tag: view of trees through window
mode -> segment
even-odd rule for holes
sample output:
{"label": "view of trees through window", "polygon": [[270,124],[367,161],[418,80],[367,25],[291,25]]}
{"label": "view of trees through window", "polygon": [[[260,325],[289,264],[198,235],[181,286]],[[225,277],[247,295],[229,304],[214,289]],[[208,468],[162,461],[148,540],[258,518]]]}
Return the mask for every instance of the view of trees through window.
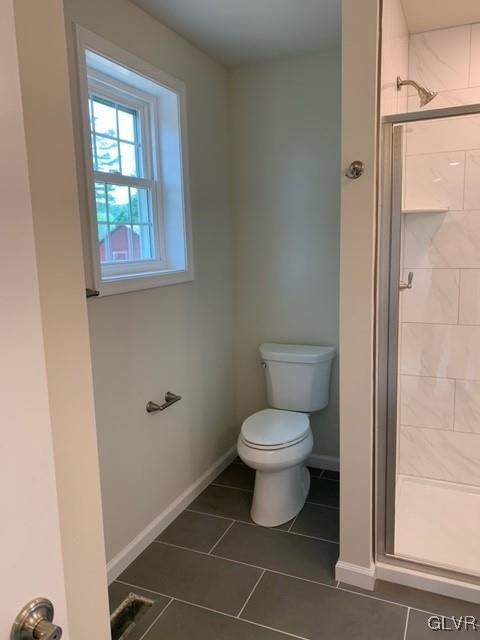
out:
{"label": "view of trees through window", "polygon": [[[150,260],[155,257],[152,240],[153,232],[150,210],[150,194],[147,188],[138,187],[135,180],[143,177],[142,151],[139,132],[139,113],[133,109],[96,95],[89,95],[89,108],[93,167],[95,174],[95,194],[98,234],[102,262]],[[115,174],[129,179],[117,184],[114,179]],[[109,179],[101,180],[103,174],[111,174]]]}

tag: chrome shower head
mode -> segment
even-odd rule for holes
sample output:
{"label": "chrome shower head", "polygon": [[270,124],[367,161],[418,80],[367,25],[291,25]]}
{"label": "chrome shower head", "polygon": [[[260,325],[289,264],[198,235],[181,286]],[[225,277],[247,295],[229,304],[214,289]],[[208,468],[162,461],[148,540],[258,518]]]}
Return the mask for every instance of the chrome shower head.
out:
{"label": "chrome shower head", "polygon": [[397,78],[397,90],[400,91],[403,86],[409,85],[414,87],[418,93],[420,101],[420,107],[424,107],[434,99],[438,94],[420,85],[414,80],[402,80],[399,75]]}

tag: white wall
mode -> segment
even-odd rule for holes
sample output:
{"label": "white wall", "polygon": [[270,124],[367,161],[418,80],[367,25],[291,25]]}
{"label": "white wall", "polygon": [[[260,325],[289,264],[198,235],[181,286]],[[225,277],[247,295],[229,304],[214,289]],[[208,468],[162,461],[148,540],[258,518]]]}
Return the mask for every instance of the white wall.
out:
{"label": "white wall", "polygon": [[[62,0],[49,0],[33,4],[28,0],[15,0],[15,19],[33,222],[51,427],[53,445],[69,632],[65,635],[73,640],[87,638],[94,627],[99,640],[109,638],[108,607],[96,433],[86,305],[84,295],[84,282],[69,81]],[[31,475],[32,492],[35,478],[26,458],[24,473]],[[30,398],[27,386],[24,395],[28,406]],[[38,532],[33,526],[29,532],[34,538]],[[57,571],[52,565],[51,581]],[[32,585],[37,584],[38,577],[32,578]],[[52,530],[52,547],[56,544]],[[24,384],[29,379],[26,370]],[[38,464],[42,463],[40,450]]]}
{"label": "white wall", "polygon": [[0,236],[0,287],[6,304],[2,305],[0,344],[2,363],[0,374],[0,414],[3,450],[0,478],[2,486],[2,512],[0,574],[4,577],[0,586],[0,637],[8,639],[14,618],[35,593],[43,593],[55,602],[56,614],[55,622],[61,625],[68,637],[67,610],[51,425],[40,304],[22,104],[19,75],[13,1],[9,0],[0,6],[0,93],[2,97],[0,116],[3,153],[0,157],[0,189],[2,194],[1,213],[4,232]]}
{"label": "white wall", "polygon": [[409,38],[408,29],[402,5],[401,0],[383,0],[382,15],[381,72],[381,88],[380,92],[381,110],[382,115],[405,112],[407,108],[407,89],[398,91],[396,83],[398,75],[406,80],[408,73],[409,47]]}
{"label": "white wall", "polygon": [[[235,443],[233,333],[233,250],[227,150],[227,71],[207,56],[126,0],[65,0],[68,34],[72,33],[70,21],[76,22],[186,83],[187,95],[195,280],[191,283],[90,300],[89,311],[107,556],[109,561]],[[180,394],[184,398],[165,413],[146,415],[145,405],[148,400],[161,401],[167,389]],[[79,158],[80,185],[84,182]],[[85,195],[82,191],[82,204],[85,212]]]}
{"label": "white wall", "polygon": [[373,531],[374,379],[374,333],[375,307],[374,303],[376,234],[378,96],[380,80],[377,76],[379,53],[379,0],[343,0],[342,5],[342,171],[354,160],[361,159],[365,164],[365,172],[361,179],[352,181],[344,177],[341,184],[340,318],[340,505],[340,557],[336,572],[337,579],[373,589],[374,579],[373,552]]}
{"label": "white wall", "polygon": [[[239,423],[249,414],[266,406],[264,375],[257,349],[262,340],[338,346],[339,230],[339,182],[340,88],[339,51],[332,51],[266,64],[240,67],[233,70],[231,76],[232,148],[235,213],[236,269],[235,314],[237,397],[237,416]],[[314,417],[315,453],[338,458],[338,376],[335,362],[329,408]]]}

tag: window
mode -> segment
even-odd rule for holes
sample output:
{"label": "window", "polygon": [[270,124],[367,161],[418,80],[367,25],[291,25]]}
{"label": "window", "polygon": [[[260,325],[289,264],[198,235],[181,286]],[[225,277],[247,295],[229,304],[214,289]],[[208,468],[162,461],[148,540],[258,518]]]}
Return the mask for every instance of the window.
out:
{"label": "window", "polygon": [[184,137],[185,107],[185,92],[183,84],[79,27],[78,32],[87,175],[90,207],[89,220],[94,285],[102,295],[183,282],[193,279],[186,167],[186,145]]}

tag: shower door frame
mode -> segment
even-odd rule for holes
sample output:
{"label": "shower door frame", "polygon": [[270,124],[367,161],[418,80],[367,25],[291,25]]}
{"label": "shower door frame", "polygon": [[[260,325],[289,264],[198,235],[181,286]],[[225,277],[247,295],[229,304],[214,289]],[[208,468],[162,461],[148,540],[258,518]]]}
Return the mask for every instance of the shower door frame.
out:
{"label": "shower door frame", "polygon": [[394,549],[396,480],[397,476],[397,445],[398,423],[397,415],[399,344],[399,290],[401,271],[400,257],[403,184],[403,129],[395,125],[473,115],[480,115],[480,104],[390,115],[383,118],[381,128],[381,156],[379,194],[379,212],[377,229],[376,302],[376,372],[375,387],[376,391],[375,412],[375,491],[376,497],[375,520],[376,561],[402,569],[410,570],[478,586],[478,577],[420,561],[408,560],[396,555]]}

